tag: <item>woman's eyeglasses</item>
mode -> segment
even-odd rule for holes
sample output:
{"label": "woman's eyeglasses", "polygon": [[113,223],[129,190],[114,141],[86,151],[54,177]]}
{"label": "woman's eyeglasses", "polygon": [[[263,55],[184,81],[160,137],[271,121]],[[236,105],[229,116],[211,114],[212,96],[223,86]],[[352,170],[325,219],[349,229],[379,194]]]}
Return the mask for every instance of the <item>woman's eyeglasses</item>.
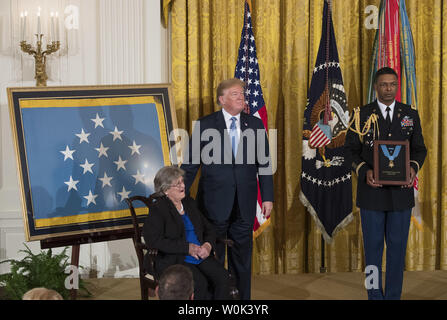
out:
{"label": "woman's eyeglasses", "polygon": [[178,188],[182,188],[184,185],[184,181],[182,180],[180,181],[179,182],[175,184],[171,184],[171,187]]}

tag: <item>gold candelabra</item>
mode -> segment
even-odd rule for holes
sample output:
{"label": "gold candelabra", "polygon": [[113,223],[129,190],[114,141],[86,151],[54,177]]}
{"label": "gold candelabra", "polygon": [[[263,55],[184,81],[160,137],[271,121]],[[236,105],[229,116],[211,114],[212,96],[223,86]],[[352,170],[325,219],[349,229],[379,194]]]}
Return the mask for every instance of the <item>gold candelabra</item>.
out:
{"label": "gold candelabra", "polygon": [[35,62],[35,71],[36,87],[43,87],[47,86],[47,81],[48,77],[46,71],[46,57],[56,52],[60,49],[60,41],[52,41],[51,44],[47,44],[46,50],[42,51],[43,47],[42,42],[43,34],[36,34],[37,41],[36,43],[36,47],[34,48],[24,40],[20,42],[20,46],[22,51],[30,55],[34,56]]}

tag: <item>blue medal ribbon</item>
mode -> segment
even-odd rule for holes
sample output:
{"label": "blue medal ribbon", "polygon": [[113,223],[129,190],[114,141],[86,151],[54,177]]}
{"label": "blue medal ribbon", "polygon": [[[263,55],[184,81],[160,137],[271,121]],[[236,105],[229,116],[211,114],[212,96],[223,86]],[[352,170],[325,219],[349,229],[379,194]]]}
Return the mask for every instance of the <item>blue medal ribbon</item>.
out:
{"label": "blue medal ribbon", "polygon": [[400,145],[395,147],[394,151],[392,155],[390,155],[388,147],[385,145],[381,145],[382,150],[385,156],[390,160],[389,165],[390,168],[394,167],[394,164],[393,160],[399,155],[401,148],[401,146]]}

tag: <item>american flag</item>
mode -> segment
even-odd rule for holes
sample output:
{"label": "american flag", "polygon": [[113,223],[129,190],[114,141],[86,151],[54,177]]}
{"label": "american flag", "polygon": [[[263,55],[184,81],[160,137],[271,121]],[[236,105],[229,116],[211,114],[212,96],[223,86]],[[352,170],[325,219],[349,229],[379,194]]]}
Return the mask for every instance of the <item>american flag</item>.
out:
{"label": "american flag", "polygon": [[319,121],[313,128],[310,136],[309,145],[310,146],[314,148],[319,148],[328,145],[331,141],[331,130],[329,126],[327,125],[321,124]]}
{"label": "american flag", "polygon": [[[245,82],[246,86],[245,96],[246,104],[245,112],[252,115],[256,116],[262,120],[267,131],[268,129],[268,119],[260,81],[260,74],[258,61],[256,51],[255,38],[253,32],[251,15],[249,2],[245,1],[244,22],[239,49],[238,59],[235,71],[235,77]],[[270,224],[270,216],[264,218],[261,210],[262,206],[262,201],[258,184],[258,200],[256,216],[253,230],[255,238],[257,236]]]}

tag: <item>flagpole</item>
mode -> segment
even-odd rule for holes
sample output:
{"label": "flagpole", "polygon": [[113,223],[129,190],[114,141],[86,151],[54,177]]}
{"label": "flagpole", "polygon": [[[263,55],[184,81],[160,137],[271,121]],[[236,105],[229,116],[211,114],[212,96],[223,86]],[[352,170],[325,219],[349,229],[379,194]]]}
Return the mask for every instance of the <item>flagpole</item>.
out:
{"label": "flagpole", "polygon": [[[330,40],[330,36],[332,13],[332,0],[327,0],[328,6],[328,10],[326,26],[326,32],[327,36],[326,41],[326,79],[325,80],[327,98],[326,99],[326,104],[324,118],[324,124],[327,125],[328,121],[332,119],[330,100],[329,85],[329,62]],[[325,260],[325,243],[323,235],[321,235],[321,262],[320,273],[326,273]]]}
{"label": "flagpole", "polygon": [[[329,78],[329,69],[330,63],[329,65],[330,49],[330,35],[331,27],[332,11],[331,0],[326,0],[328,7],[328,11],[326,17],[326,32],[327,38],[326,36],[325,61],[325,89],[326,95],[325,108],[323,120],[324,125],[328,126],[328,122],[333,120],[332,116],[332,112],[330,99]],[[324,161],[326,166],[328,166],[328,162],[323,153],[322,157]]]}

